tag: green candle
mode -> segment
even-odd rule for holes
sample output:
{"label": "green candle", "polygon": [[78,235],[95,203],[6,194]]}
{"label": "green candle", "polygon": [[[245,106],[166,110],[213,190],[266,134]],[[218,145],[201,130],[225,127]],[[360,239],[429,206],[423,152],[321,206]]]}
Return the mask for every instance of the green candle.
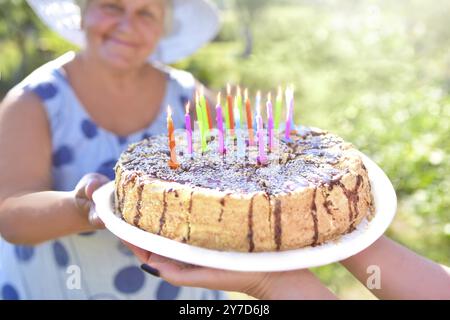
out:
{"label": "green candle", "polygon": [[229,122],[229,118],[228,111],[226,107],[224,107],[222,111],[223,112],[223,116],[225,120],[225,126],[228,131],[230,128]]}
{"label": "green candle", "polygon": [[[224,115],[226,124],[226,129],[229,130],[230,130],[230,120],[229,116],[228,105],[222,110],[224,111]],[[230,84],[227,84],[227,102],[228,100],[228,96],[230,96],[230,90],[231,92]]]}
{"label": "green candle", "polygon": [[280,85],[278,88],[277,98],[276,96],[275,113],[275,124],[274,128],[277,130],[279,129],[279,125],[281,117],[282,109],[282,90]]}
{"label": "green candle", "polygon": [[204,128],[208,128],[208,121],[206,108],[206,102],[204,92],[204,88],[202,85],[200,88],[200,97],[199,95],[200,101],[200,105],[202,112],[202,119],[204,124],[206,124]]}
{"label": "green candle", "polygon": [[196,113],[200,131],[200,135],[202,150],[202,152],[206,152],[207,148],[206,139],[206,125],[205,118],[203,114],[204,112],[202,109],[199,94],[196,90]]}

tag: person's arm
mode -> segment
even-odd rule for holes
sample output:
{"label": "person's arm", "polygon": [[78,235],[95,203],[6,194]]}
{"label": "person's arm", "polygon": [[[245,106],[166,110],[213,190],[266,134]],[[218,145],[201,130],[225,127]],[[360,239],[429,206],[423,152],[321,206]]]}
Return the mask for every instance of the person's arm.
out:
{"label": "person's arm", "polygon": [[313,273],[308,270],[299,270],[284,272],[238,272],[215,269],[189,265],[166,258],[149,252],[125,242],[124,242],[135,254],[143,264],[142,269],[155,276],[161,277],[172,284],[179,286],[184,286],[201,287],[211,289],[230,291],[241,292],[259,299],[269,300],[270,299],[295,299],[299,300],[324,299],[337,299],[335,295],[327,289]]}
{"label": "person's arm", "polygon": [[72,192],[66,192],[46,191],[51,189],[51,138],[45,111],[39,99],[31,92],[18,95],[10,94],[0,106],[0,223],[0,234],[6,240],[12,243],[32,245],[69,234],[93,230],[95,227],[89,223],[87,208],[89,207],[85,191],[92,193],[93,186],[87,188],[86,183]]}
{"label": "person's arm", "polygon": [[371,273],[367,271],[370,266],[375,266],[374,270],[379,270],[380,282],[380,288],[371,289],[372,293],[381,299],[450,299],[450,269],[420,256],[406,248],[384,236],[383,236],[369,247],[363,251],[341,262],[361,283],[365,284]]}

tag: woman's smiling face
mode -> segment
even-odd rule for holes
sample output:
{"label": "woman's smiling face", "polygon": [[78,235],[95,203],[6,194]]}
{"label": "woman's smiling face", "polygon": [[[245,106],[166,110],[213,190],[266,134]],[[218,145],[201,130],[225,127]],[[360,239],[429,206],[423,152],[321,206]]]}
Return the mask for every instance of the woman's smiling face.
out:
{"label": "woman's smiling face", "polygon": [[141,65],[146,62],[149,55],[154,51],[157,46],[159,41],[164,34],[165,0],[93,0],[88,2],[83,15],[82,25],[86,35],[87,48],[88,52],[115,68],[123,70],[131,69]]}

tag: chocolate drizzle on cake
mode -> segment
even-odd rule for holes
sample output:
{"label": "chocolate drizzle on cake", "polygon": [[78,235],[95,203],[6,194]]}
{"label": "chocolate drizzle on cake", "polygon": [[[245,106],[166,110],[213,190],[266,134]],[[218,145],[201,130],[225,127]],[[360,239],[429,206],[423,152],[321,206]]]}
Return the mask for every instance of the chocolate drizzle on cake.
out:
{"label": "chocolate drizzle on cake", "polygon": [[276,247],[276,249],[278,252],[281,248],[282,233],[281,216],[281,200],[277,199],[275,201],[274,216],[275,220],[274,231],[274,236]]}
{"label": "chocolate drizzle on cake", "polygon": [[354,224],[359,214],[359,211],[357,206],[359,199],[358,192],[362,182],[362,176],[357,174],[356,180],[355,187],[350,190],[346,188],[346,186],[342,183],[340,179],[331,182],[328,189],[331,191],[333,189],[334,185],[338,185],[342,190],[347,199],[348,203],[349,219],[349,227],[348,232],[351,232],[354,228]]}
{"label": "chocolate drizzle on cake", "polygon": [[311,208],[311,215],[313,220],[314,226],[314,234],[312,244],[313,246],[317,245],[318,237],[318,220],[317,216],[316,197],[317,190],[318,189],[314,188],[312,199]]}
{"label": "chocolate drizzle on cake", "polygon": [[328,199],[328,195],[327,194],[326,199],[323,204],[326,211],[328,215],[333,216],[333,212],[331,211],[332,201]]}
{"label": "chocolate drizzle on cake", "polygon": [[221,207],[220,214],[218,220],[218,222],[222,222],[224,210],[225,204],[225,198],[231,195],[231,193],[227,193],[225,196],[220,199],[220,203]]}
{"label": "chocolate drizzle on cake", "polygon": [[254,247],[253,232],[253,205],[255,196],[252,196],[251,200],[250,201],[250,205],[248,211],[248,233],[247,237],[249,244],[249,252],[253,252],[254,251]]}
{"label": "chocolate drizzle on cake", "polygon": [[138,175],[136,172],[132,172],[132,173],[128,175],[123,183],[121,188],[122,190],[122,196],[119,203],[119,208],[120,212],[124,212],[123,211],[125,196],[125,187],[130,183],[134,183]]}
{"label": "chocolate drizzle on cake", "polygon": [[193,200],[193,196],[194,192],[192,191],[190,195],[189,205],[188,210],[189,215],[191,214],[192,210]]}
{"label": "chocolate drizzle on cake", "polygon": [[167,203],[167,198],[166,200],[167,195],[167,191],[165,190],[164,189],[163,196],[163,210],[160,219],[160,223],[159,230],[157,234],[160,235],[161,235],[166,219]]}
{"label": "chocolate drizzle on cake", "polygon": [[[119,189],[117,186],[115,189],[115,195],[114,206],[116,213],[118,213],[122,214],[122,210],[120,204],[120,200],[119,202],[120,196]],[[119,186],[121,185],[121,176],[118,176],[116,185]]]}
{"label": "chocolate drizzle on cake", "polygon": [[191,231],[191,227],[190,218],[192,212],[193,198],[194,191],[193,190],[190,194],[189,204],[188,209],[188,214],[187,219],[188,227],[187,238],[183,238],[183,242],[185,243],[190,240]]}
{"label": "chocolate drizzle on cake", "polygon": [[136,214],[134,218],[133,222],[136,227],[139,227],[139,222],[142,216],[141,210],[142,206],[142,194],[144,186],[144,184],[140,183],[138,183],[138,191],[137,193],[138,197],[136,207]]}

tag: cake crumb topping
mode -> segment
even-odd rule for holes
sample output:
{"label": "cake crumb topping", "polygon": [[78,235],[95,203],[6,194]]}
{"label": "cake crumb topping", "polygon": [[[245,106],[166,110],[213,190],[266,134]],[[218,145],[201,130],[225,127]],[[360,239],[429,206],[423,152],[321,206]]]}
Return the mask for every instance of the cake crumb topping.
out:
{"label": "cake crumb topping", "polygon": [[[177,159],[180,165],[177,169],[172,169],[167,165],[170,158],[167,136],[163,135],[154,136],[129,146],[127,150],[122,154],[117,164],[127,171],[135,172],[142,177],[153,178],[222,191],[231,190],[236,192],[249,193],[261,191],[270,195],[282,193],[288,193],[302,187],[311,187],[328,184],[340,179],[346,171],[341,164],[345,156],[345,151],[352,146],[335,135],[319,129],[304,127],[299,127],[291,136],[291,141],[282,140],[284,133],[280,133],[276,142],[277,148],[271,152],[267,150],[269,161],[265,166],[258,165],[256,159],[258,152],[257,146],[247,146],[244,152],[238,149],[238,145],[234,138],[228,138],[226,145],[227,152],[225,156],[218,153],[218,142],[213,135],[207,140],[208,150],[204,154],[198,153],[191,155],[186,154],[185,135],[181,132],[175,132]],[[200,150],[199,142],[194,140],[194,150]],[[240,137],[245,140],[245,134]]]}

